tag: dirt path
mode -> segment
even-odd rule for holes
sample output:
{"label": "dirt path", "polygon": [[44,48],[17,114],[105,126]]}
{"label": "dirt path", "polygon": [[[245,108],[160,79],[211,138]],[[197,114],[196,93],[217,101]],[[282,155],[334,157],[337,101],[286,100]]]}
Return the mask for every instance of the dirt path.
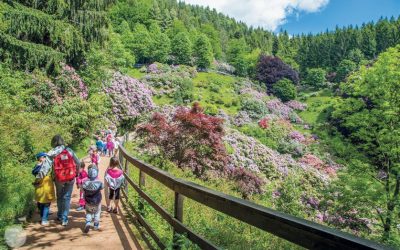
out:
{"label": "dirt path", "polygon": [[[39,222],[40,218],[36,212],[33,218],[33,222],[26,226],[27,240],[24,246],[18,249],[61,249],[65,250],[70,249],[94,249],[98,250],[103,249],[141,249],[131,230],[126,218],[123,214],[123,212],[117,215],[106,212],[106,205],[103,191],[102,210],[100,228],[99,232],[91,230],[88,234],[83,234],[83,229],[85,222],[85,211],[77,211],[79,196],[79,191],[75,185],[72,196],[69,223],[67,227],[63,227],[56,219],[56,210],[57,212],[56,202],[53,202],[51,206],[50,225],[46,227],[41,226]],[[99,178],[103,179],[105,170],[109,161],[109,157],[101,157],[99,168]]]}

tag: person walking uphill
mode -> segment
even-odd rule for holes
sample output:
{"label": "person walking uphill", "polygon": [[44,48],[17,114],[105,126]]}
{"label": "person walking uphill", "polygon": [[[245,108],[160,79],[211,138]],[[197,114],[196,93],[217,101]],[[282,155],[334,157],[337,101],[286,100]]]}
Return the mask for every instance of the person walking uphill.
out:
{"label": "person walking uphill", "polygon": [[[105,181],[106,185],[108,188],[109,195],[108,199],[106,199],[107,206],[107,210],[108,212],[112,212],[118,214],[119,210],[120,189],[123,185],[125,181],[125,178],[121,169],[119,169],[120,162],[116,156],[115,156],[110,159],[110,163],[109,166],[106,171],[105,176]],[[114,209],[112,209],[111,204],[112,199],[114,202]]]}
{"label": "person walking uphill", "polygon": [[64,140],[60,135],[56,135],[52,138],[51,145],[54,148],[46,154],[53,159],[53,166],[55,179],[55,183],[57,199],[57,209],[58,207],[57,216],[59,221],[61,221],[63,226],[68,226],[68,218],[70,207],[71,197],[76,175],[77,177],[77,168],[82,164],[76,155],[73,150],[65,146]]}
{"label": "person walking uphill", "polygon": [[51,161],[44,152],[36,154],[37,163],[33,169],[32,173],[35,177],[35,181],[32,183],[35,188],[35,198],[40,213],[42,226],[46,226],[49,225],[48,219],[50,206],[51,202],[54,201],[55,197],[53,180],[51,176],[52,170],[52,163]]}
{"label": "person walking uphill", "polygon": [[98,231],[100,224],[101,208],[101,204],[102,196],[101,191],[104,187],[104,185],[98,178],[98,169],[96,165],[93,164],[89,166],[88,173],[88,177],[83,182],[83,188],[85,201],[86,205],[85,210],[86,208],[86,221],[84,231],[87,234],[90,229],[91,223],[94,219],[94,229]]}

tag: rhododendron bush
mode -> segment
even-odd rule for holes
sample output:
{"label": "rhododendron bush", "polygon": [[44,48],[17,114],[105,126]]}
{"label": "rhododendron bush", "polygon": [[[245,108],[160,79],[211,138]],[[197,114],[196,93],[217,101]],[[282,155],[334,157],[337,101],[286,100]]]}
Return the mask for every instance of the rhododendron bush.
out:
{"label": "rhododendron bush", "polygon": [[55,80],[55,84],[58,88],[59,86],[61,96],[78,96],[82,98],[83,99],[87,99],[88,95],[88,88],[80,77],[76,72],[74,68],[70,66],[66,65],[62,65],[62,69],[61,73]]}
{"label": "rhododendron bush", "polygon": [[246,199],[250,196],[254,194],[260,194],[264,191],[263,190],[262,188],[265,183],[265,181],[259,176],[243,167],[238,167],[240,168],[235,168],[231,170],[230,174],[232,178],[233,179],[237,182],[237,186],[242,195],[243,198]]}
{"label": "rhododendron bush", "polygon": [[160,74],[173,73],[179,76],[184,77],[188,77],[193,78],[197,75],[197,71],[196,68],[184,65],[169,65],[158,63],[153,63],[148,66],[147,67],[147,73],[154,74]]}
{"label": "rhododendron bush", "polygon": [[44,77],[40,77],[39,75],[35,75],[29,85],[35,86],[35,91],[30,99],[30,103],[34,109],[41,110],[45,110],[55,105],[61,105],[66,99],[79,97],[82,100],[87,100],[88,96],[88,89],[86,85],[81,78],[77,73],[74,68],[66,64],[62,64],[61,67],[62,70],[58,76],[52,80]]}
{"label": "rhododendron bush", "polygon": [[235,130],[228,130],[227,134],[223,139],[232,147],[233,151],[230,155],[231,159],[230,168],[241,167],[245,168],[257,173],[263,173],[268,178],[274,178],[280,175],[284,175],[287,170],[291,166],[296,165],[296,161],[289,155],[282,155],[266,146],[262,144],[254,138],[245,135]]}
{"label": "rhododendron bush", "polygon": [[145,84],[136,79],[123,75],[117,71],[113,76],[112,80],[110,85],[105,88],[105,92],[108,94],[111,99],[113,120],[116,123],[120,124],[131,120],[135,118],[144,113],[151,111],[155,106],[152,100],[152,90]]}
{"label": "rhododendron bush", "polygon": [[283,103],[278,99],[274,99],[267,102],[266,105],[269,111],[279,117],[286,120],[297,123],[303,123],[302,119],[298,116],[294,110],[294,109]]}
{"label": "rhododendron bush", "polygon": [[285,103],[287,106],[295,110],[303,111],[307,109],[307,104],[303,103],[300,102],[295,100],[291,100],[291,101]]}
{"label": "rhododendron bush", "polygon": [[139,126],[137,133],[145,137],[148,145],[156,145],[165,157],[182,168],[184,167],[192,169],[193,173],[200,177],[204,177],[205,170],[213,170],[222,172],[228,160],[227,154],[222,139],[224,132],[222,125],[223,121],[222,119],[204,114],[202,108],[196,102],[191,109],[183,107],[178,107],[171,119],[160,113],[155,113],[149,122]]}

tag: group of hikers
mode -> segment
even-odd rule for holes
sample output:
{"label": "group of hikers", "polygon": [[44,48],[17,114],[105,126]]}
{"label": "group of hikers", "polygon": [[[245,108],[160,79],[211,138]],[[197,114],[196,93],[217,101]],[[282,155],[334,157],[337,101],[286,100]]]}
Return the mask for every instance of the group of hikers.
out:
{"label": "group of hikers", "polygon": [[[118,140],[115,139],[112,132],[108,131],[96,137],[96,145],[91,146],[89,150],[90,162],[87,168],[84,160],[80,160],[72,149],[67,147],[62,136],[56,135],[52,138],[51,145],[53,149],[46,153],[42,151],[36,155],[37,162],[31,173],[36,177],[33,183],[35,190],[35,198],[41,218],[41,225],[45,226],[49,225],[50,202],[57,201],[57,219],[63,226],[67,226],[72,194],[75,183],[80,194],[78,207],[78,211],[86,210],[86,221],[84,225],[84,232],[87,233],[93,225],[94,230],[99,230],[100,223],[102,194],[101,190],[105,188],[108,192],[108,197],[106,197],[107,212],[119,214],[119,208],[120,190],[125,181],[116,152],[118,148]],[[99,177],[99,167],[100,155],[108,155],[110,158],[107,170],[105,171],[104,182]],[[114,206],[110,205],[113,200]]]}

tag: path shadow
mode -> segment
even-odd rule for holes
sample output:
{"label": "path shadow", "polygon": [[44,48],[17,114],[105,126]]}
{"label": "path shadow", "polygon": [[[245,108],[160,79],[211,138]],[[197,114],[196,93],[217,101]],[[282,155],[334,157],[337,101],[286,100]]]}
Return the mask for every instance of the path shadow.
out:
{"label": "path shadow", "polygon": [[[34,214],[31,220],[32,224],[28,225],[29,234],[27,235],[27,239],[24,245],[26,249],[42,249],[51,247],[55,247],[57,245],[57,241],[67,239],[70,241],[75,241],[82,237],[82,235],[71,235],[70,231],[79,227],[83,233],[83,227],[85,223],[85,211],[75,211],[77,205],[71,205],[71,209],[69,215],[69,221],[68,225],[64,227],[57,219],[57,211],[55,207],[51,207],[52,213],[49,217],[49,226],[40,226],[40,217],[38,213],[34,213]],[[40,241],[47,235],[52,235],[52,240],[45,242]]]}
{"label": "path shadow", "polygon": [[[118,214],[110,213],[111,218],[124,249],[137,249],[141,250],[142,249],[131,228],[126,217],[121,208],[121,210]],[[136,245],[131,247],[128,237],[134,241],[132,242]],[[126,233],[123,228],[124,227],[125,228],[128,234],[127,236]]]}

